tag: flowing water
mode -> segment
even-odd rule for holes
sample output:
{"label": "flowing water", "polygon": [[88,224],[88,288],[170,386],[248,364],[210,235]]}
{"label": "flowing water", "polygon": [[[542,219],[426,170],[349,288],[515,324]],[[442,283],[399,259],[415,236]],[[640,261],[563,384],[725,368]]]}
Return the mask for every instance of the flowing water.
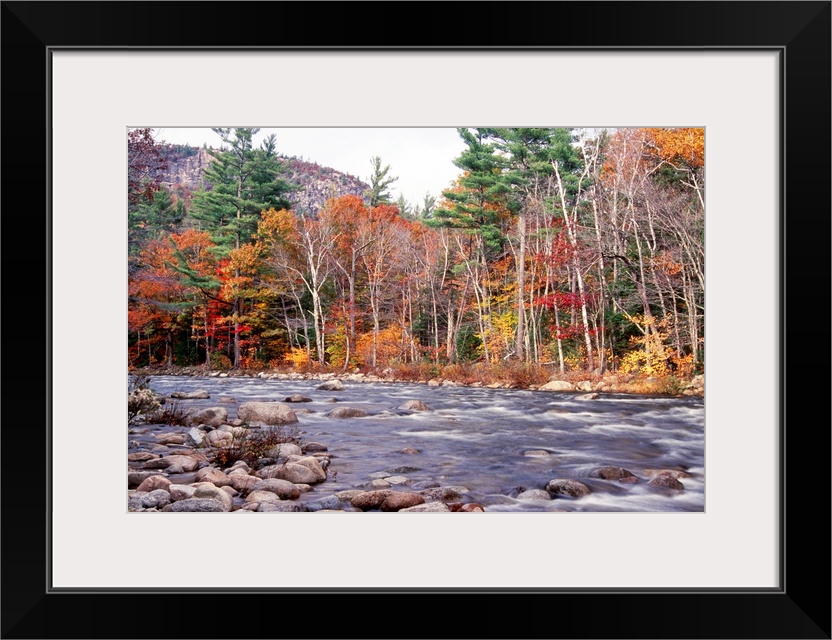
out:
{"label": "flowing water", "polygon": [[[212,399],[179,401],[184,405],[197,407],[224,406],[233,420],[238,404],[217,404],[218,396],[232,396],[237,402],[282,400],[295,393],[311,397],[313,402],[289,405],[296,410],[310,409],[312,413],[299,413],[297,427],[301,440],[325,443],[332,460],[328,471],[335,476],[300,498],[308,502],[341,490],[364,487],[373,473],[405,466],[419,470],[396,473],[418,483],[467,488],[466,501],[480,502],[490,511],[704,511],[704,400],[700,397],[679,398],[602,393],[597,400],[575,400],[577,394],[527,390],[511,390],[398,383],[344,382],[344,391],[316,391],[321,381],[244,378],[201,378],[154,376],[149,387],[161,395],[205,389]],[[551,479],[575,479],[589,486],[593,493],[578,499],[559,496],[552,500],[517,499],[518,493],[528,489],[544,489]],[[639,478],[639,483],[629,484],[589,477],[593,470],[603,466],[624,467]],[[685,471],[680,479],[685,489],[681,491],[646,484],[657,470]],[[361,418],[333,419],[324,413],[343,406],[359,408],[373,415]],[[423,401],[432,411],[408,412],[396,409],[411,398]],[[418,454],[401,453],[406,447],[420,450]],[[338,403],[325,402],[337,397]]]}

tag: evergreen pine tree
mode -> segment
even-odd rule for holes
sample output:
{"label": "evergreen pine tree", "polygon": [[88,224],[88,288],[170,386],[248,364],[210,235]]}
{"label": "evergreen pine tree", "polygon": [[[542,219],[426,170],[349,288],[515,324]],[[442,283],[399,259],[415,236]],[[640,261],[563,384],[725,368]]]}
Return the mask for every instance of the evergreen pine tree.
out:
{"label": "evergreen pine tree", "polygon": [[215,158],[205,173],[205,179],[211,186],[211,190],[200,190],[195,194],[191,214],[194,219],[200,222],[203,229],[210,232],[221,253],[226,255],[230,250],[251,243],[262,210],[288,208],[290,204],[286,196],[293,187],[279,176],[284,171],[275,151],[275,135],[271,136],[265,140],[260,148],[253,148],[252,138],[258,132],[259,128],[214,128],[213,131],[219,135],[225,145],[217,152],[212,152]]}

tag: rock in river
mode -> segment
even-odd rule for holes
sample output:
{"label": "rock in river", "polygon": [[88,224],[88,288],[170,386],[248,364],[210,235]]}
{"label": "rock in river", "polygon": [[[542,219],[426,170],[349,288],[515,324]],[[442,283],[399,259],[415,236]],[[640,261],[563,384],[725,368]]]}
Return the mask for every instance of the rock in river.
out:
{"label": "rock in river", "polygon": [[312,402],[312,398],[298,394],[294,394],[285,398],[283,402],[290,403],[303,403]]}
{"label": "rock in river", "polygon": [[628,470],[620,467],[610,466],[605,466],[593,470],[589,473],[589,477],[594,478],[599,478],[607,480],[617,480],[621,481],[623,479],[636,477]]}
{"label": "rock in river", "polygon": [[171,398],[176,399],[209,399],[210,397],[208,391],[202,390],[190,392],[174,392],[170,394]]}
{"label": "rock in river", "polygon": [[349,407],[339,407],[325,414],[327,417],[341,419],[347,418],[364,417],[370,415],[367,412],[357,408]]}
{"label": "rock in river", "polygon": [[575,498],[579,498],[587,495],[591,493],[590,487],[578,481],[569,479],[552,479],[547,485],[546,489],[551,493],[558,495],[563,495]]}
{"label": "rock in river", "polygon": [[188,418],[189,425],[194,425],[207,424],[214,427],[218,427],[226,423],[228,419],[228,415],[227,410],[223,407],[212,407],[196,412]]}
{"label": "rock in river", "polygon": [[418,412],[425,411],[431,411],[431,409],[420,400],[413,399],[405,402],[401,405],[396,408],[404,411],[414,411]]}
{"label": "rock in river", "polygon": [[549,391],[574,391],[575,387],[571,383],[564,381],[557,380],[553,380],[539,387],[540,390]]}
{"label": "rock in river", "polygon": [[651,486],[656,486],[668,488],[676,490],[684,490],[684,485],[677,479],[670,474],[661,473],[651,479],[647,484]]}
{"label": "rock in river", "polygon": [[257,422],[269,425],[278,425],[298,422],[297,416],[289,406],[283,403],[275,402],[245,402],[239,405],[238,411],[238,415],[240,419],[251,422]]}

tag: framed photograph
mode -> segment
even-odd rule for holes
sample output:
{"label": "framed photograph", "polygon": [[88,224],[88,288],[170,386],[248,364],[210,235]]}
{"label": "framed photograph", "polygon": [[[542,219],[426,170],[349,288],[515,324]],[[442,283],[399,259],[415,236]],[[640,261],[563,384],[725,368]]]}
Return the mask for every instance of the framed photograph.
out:
{"label": "framed photograph", "polygon": [[[420,616],[408,616],[406,636],[437,636],[429,604],[464,596],[458,619],[468,635],[485,637],[500,628],[487,605],[502,604],[508,637],[830,638],[829,409],[810,389],[828,389],[828,319],[830,212],[830,2],[584,2],[455,4],[401,3],[410,15],[397,45],[366,26],[378,7],[349,3],[81,3],[3,2],[5,302],[2,609],[2,637],[247,637],[242,617],[253,603],[298,616],[273,636],[396,637],[400,621],[371,633],[359,610],[322,632],[319,617],[303,622],[313,596],[317,607],[386,603],[375,596],[419,596]],[[700,502],[688,508],[574,510],[570,513],[500,509],[470,514],[292,513],[128,513],[124,483],[124,384],[130,357],[124,331],[128,323],[127,133],[143,127],[169,132],[197,128],[399,130],[478,127],[565,127],[589,131],[687,127],[704,132],[705,318],[704,480]],[[116,603],[125,620],[151,610],[153,622],[116,630],[98,612]],[[518,598],[530,598],[548,614],[517,619]],[[656,422],[676,420],[671,408]],[[244,24],[230,33],[217,25]]]}

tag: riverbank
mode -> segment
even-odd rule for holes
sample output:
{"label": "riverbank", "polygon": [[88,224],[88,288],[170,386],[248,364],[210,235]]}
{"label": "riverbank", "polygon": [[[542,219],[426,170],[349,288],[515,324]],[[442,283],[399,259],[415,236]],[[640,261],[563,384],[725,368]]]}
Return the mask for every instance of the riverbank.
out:
{"label": "riverbank", "polygon": [[632,374],[606,373],[602,375],[590,375],[585,372],[571,372],[561,376],[553,375],[543,367],[500,365],[489,368],[475,365],[401,367],[349,372],[328,370],[313,371],[300,371],[292,369],[236,370],[212,370],[202,366],[180,367],[155,366],[131,369],[128,374],[189,376],[193,377],[246,378],[289,380],[316,380],[323,381],[336,379],[352,382],[401,383],[422,384],[429,386],[460,386],[476,388],[544,390],[564,392],[604,393],[619,393],[654,396],[659,395],[674,397],[685,396],[704,396],[704,375],[685,377],[671,375],[661,376],[641,376]]}

